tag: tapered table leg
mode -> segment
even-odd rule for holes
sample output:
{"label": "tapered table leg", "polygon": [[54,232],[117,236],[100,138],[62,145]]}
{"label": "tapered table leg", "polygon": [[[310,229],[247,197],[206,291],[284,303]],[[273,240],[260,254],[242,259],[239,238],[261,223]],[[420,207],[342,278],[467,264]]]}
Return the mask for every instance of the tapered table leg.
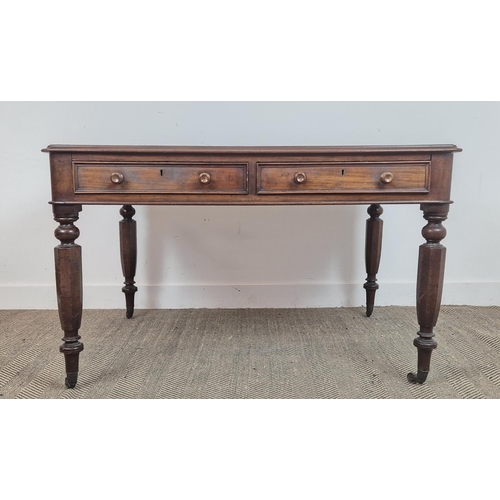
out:
{"label": "tapered table leg", "polygon": [[126,318],[132,318],[134,311],[134,296],[137,290],[134,279],[136,271],[137,253],[136,221],[132,219],[136,211],[131,205],[124,205],[120,210],[123,220],[120,221],[120,249],[122,270],[125,280],[125,285],[122,289],[125,295],[126,301]]}
{"label": "tapered table leg", "polygon": [[446,249],[440,242],[446,235],[446,229],[441,223],[447,219],[449,204],[422,204],[421,209],[424,213],[424,217],[428,222],[422,231],[422,235],[426,239],[426,243],[421,245],[419,251],[417,286],[417,315],[420,328],[418,335],[414,342],[418,352],[417,373],[408,373],[408,381],[423,384],[428,376],[432,351],[438,346],[434,338],[433,330],[437,322],[441,303],[445,265]]}
{"label": "tapered table leg", "polygon": [[65,356],[66,374],[65,384],[69,388],[74,388],[77,382],[79,366],[79,355],[84,347],[80,340],[79,330],[81,325],[82,307],[82,278],[81,247],[75,241],[79,235],[79,229],[73,224],[78,218],[78,214],[82,209],[81,205],[53,205],[54,218],[59,224],[55,231],[55,237],[61,242],[55,249],[55,271],[58,307],[61,326],[64,332],[63,343],[59,349]]}
{"label": "tapered table leg", "polygon": [[379,288],[376,277],[378,272],[381,254],[383,222],[380,218],[383,212],[383,208],[378,204],[371,204],[367,211],[370,216],[366,223],[365,256],[365,260],[367,277],[364,286],[366,293],[366,314],[369,318],[373,311],[376,290]]}

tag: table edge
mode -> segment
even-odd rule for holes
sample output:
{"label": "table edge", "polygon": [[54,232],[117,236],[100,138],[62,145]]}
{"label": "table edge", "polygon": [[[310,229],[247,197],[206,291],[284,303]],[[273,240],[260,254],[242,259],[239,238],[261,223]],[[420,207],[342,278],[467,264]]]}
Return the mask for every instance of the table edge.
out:
{"label": "table edge", "polygon": [[369,153],[448,153],[461,152],[462,149],[453,144],[415,145],[375,145],[353,146],[227,146],[169,146],[147,145],[79,145],[52,144],[41,150],[42,152],[55,153],[87,153],[159,153],[220,154],[349,154],[358,153],[362,154]]}

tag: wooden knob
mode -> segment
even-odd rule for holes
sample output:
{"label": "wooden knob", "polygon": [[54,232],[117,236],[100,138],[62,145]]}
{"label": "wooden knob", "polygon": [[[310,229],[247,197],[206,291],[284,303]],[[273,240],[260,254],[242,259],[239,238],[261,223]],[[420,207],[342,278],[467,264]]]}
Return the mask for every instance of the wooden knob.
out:
{"label": "wooden knob", "polygon": [[124,176],[122,173],[116,172],[114,173],[112,173],[110,177],[111,182],[115,184],[121,184],[124,180]]}
{"label": "wooden knob", "polygon": [[206,172],[199,174],[199,179],[202,184],[209,184],[211,181],[211,175],[208,173],[204,173]]}
{"label": "wooden knob", "polygon": [[306,174],[302,172],[298,172],[300,173],[296,173],[294,177],[296,183],[300,184],[304,183],[307,179]]}
{"label": "wooden knob", "polygon": [[383,172],[380,177],[380,179],[382,183],[387,184],[391,183],[393,181],[394,175],[390,172]]}

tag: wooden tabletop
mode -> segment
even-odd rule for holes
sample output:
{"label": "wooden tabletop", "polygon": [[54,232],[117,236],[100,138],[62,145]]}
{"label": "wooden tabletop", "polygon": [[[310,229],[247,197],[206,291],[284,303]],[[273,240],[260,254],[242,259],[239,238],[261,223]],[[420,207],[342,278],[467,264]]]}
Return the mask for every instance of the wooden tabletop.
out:
{"label": "wooden tabletop", "polygon": [[147,145],[138,146],[126,145],[62,145],[57,144],[47,146],[41,152],[61,152],[124,153],[132,153],[136,152],[145,153],[209,153],[244,154],[321,154],[378,153],[418,153],[459,152],[463,150],[452,144],[424,145],[413,145],[409,146],[399,145],[393,145],[339,146],[240,146],[236,147],[230,146],[169,146]]}

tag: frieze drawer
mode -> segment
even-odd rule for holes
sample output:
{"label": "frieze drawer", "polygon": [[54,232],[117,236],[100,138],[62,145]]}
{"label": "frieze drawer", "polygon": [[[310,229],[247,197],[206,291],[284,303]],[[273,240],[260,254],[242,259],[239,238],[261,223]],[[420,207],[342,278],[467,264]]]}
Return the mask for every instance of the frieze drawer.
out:
{"label": "frieze drawer", "polygon": [[172,193],[195,194],[248,194],[248,164],[205,164],[201,163],[179,164],[106,164],[74,163],[74,183],[75,193],[111,193],[116,192],[139,193]]}
{"label": "frieze drawer", "polygon": [[407,192],[423,193],[428,192],[429,166],[427,162],[412,164],[388,163],[355,164],[351,163],[342,164],[336,163],[288,163],[284,164],[272,163],[258,163],[257,174],[257,194],[323,193],[367,193],[390,192],[398,193]]}

